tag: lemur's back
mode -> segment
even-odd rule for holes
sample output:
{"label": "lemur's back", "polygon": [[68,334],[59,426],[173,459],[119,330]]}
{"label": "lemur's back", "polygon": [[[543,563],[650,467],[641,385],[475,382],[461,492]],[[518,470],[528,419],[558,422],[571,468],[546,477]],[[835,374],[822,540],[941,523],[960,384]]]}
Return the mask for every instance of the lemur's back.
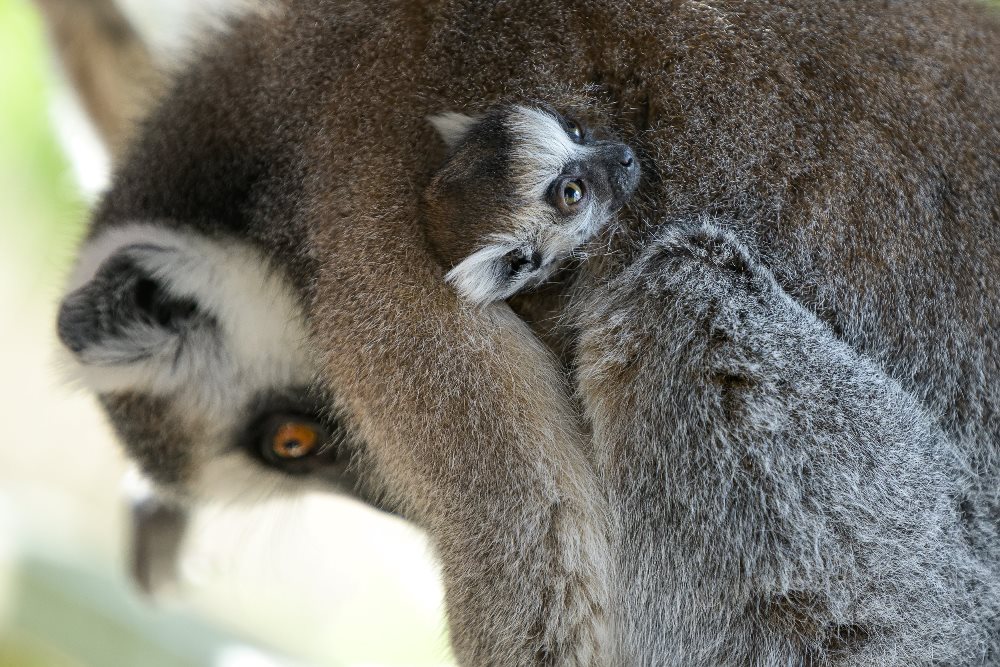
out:
{"label": "lemur's back", "polygon": [[[734,232],[791,296],[832,327],[836,338],[875,360],[864,372],[883,370],[922,400],[974,461],[978,484],[992,493],[1000,464],[1000,288],[1000,23],[995,12],[964,2],[641,2],[537,0],[485,4],[472,0],[416,7],[406,1],[373,10],[358,2],[292,2],[285,13],[248,21],[206,50],[147,124],[96,216],[95,231],[129,220],[166,220],[178,226],[250,238],[290,275],[307,307],[316,357],[338,406],[370,448],[368,464],[429,530],[444,562],[450,616],[458,654],[470,662],[600,656],[609,610],[600,566],[581,527],[600,534],[599,503],[571,430],[551,427],[561,405],[543,355],[491,318],[458,310],[426,245],[419,224],[419,195],[442,156],[423,117],[443,110],[479,107],[503,97],[563,106],[598,98],[598,112],[638,153],[645,178],[618,226],[597,242],[612,251],[590,261],[584,292],[640,259],[667,229],[708,216]],[[987,498],[971,495],[967,514],[995,521]],[[668,625],[639,615],[638,642]],[[874,483],[881,490],[895,483],[882,465]],[[508,540],[534,540],[525,548],[506,548]],[[483,536],[483,516],[497,529]],[[649,430],[661,427],[651,407]]]}
{"label": "lemur's back", "polygon": [[[635,212],[632,237],[641,238],[646,221],[712,213],[746,231],[795,292],[856,345],[878,357],[917,387],[934,382],[933,400],[961,422],[982,412],[968,404],[976,389],[960,390],[975,366],[995,378],[1000,357],[986,348],[1000,320],[992,278],[999,268],[1000,120],[997,10],[974,3],[649,2],[623,8],[617,3],[578,3],[568,14],[563,2],[533,3],[525,13],[508,4],[483,13],[477,4],[451,3],[437,22],[407,11],[405,5],[375,17],[350,2],[297,2],[285,19],[250,20],[188,74],[156,117],[106,201],[100,219],[141,214],[255,229],[263,237],[279,236],[292,253],[304,231],[280,201],[297,199],[305,169],[349,182],[359,181],[354,165],[360,153],[376,162],[362,180],[419,188],[442,155],[419,113],[398,114],[404,99],[423,112],[481,107],[501,90],[532,97],[573,97],[572,88],[597,79],[607,94],[625,139],[640,138],[643,164],[651,171],[639,196],[649,205]],[[411,59],[416,81],[399,81],[390,63]],[[346,109],[359,109],[357,121],[339,122]],[[979,345],[959,345],[963,327]],[[337,71],[344,62],[357,63],[356,74]],[[311,160],[303,160],[291,146],[304,146]],[[342,231],[321,224],[320,236]]]}
{"label": "lemur's back", "polygon": [[[975,424],[982,428],[973,439],[1000,442],[1000,396],[994,390],[1000,370],[996,333],[1000,324],[1000,204],[1000,11],[994,6],[944,2],[836,3],[691,3],[678,5],[695,18],[655,36],[631,31],[636,49],[643,40],[657,40],[647,49],[665,54],[666,66],[637,67],[636,78],[644,82],[631,101],[648,100],[646,139],[661,181],[645,217],[669,220],[708,213],[729,222],[758,249],[793,294],[831,324],[846,341],[883,363],[890,372],[941,412],[958,433]],[[630,237],[642,238],[641,224]]]}

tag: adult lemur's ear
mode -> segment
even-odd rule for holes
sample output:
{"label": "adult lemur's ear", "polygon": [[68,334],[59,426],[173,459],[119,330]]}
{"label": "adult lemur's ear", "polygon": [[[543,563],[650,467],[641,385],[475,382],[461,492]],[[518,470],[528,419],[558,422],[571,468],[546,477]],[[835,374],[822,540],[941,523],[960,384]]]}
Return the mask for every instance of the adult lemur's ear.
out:
{"label": "adult lemur's ear", "polygon": [[193,331],[211,324],[211,319],[202,313],[193,298],[177,294],[168,282],[169,268],[174,261],[170,249],[137,243],[123,246],[103,260],[88,280],[64,297],[59,310],[57,326],[58,335],[63,344],[73,355],[89,379],[97,379],[95,389],[102,391],[130,388],[162,389],[174,383],[168,379],[180,370],[186,343],[190,343]]}
{"label": "adult lemur's ear", "polygon": [[455,112],[446,112],[444,113],[428,117],[428,120],[437,131],[448,147],[452,149],[463,139],[471,128],[479,119],[475,117]]}

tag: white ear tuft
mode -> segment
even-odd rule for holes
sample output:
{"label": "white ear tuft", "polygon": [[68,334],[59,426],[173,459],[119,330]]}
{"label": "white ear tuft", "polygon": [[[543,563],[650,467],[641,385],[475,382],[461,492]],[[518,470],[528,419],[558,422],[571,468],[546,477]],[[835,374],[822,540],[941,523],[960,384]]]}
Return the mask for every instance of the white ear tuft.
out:
{"label": "white ear tuft", "polygon": [[445,112],[445,113],[429,116],[428,120],[436,130],[449,148],[454,148],[465,136],[471,128],[479,119],[479,118],[456,112]]}

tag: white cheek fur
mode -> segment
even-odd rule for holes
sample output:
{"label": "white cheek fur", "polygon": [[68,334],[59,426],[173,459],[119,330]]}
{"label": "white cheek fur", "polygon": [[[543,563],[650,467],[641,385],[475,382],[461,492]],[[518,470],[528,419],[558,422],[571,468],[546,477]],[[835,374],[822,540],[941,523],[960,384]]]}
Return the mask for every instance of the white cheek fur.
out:
{"label": "white cheek fur", "polygon": [[[600,231],[610,216],[604,208],[591,205],[587,209],[562,225],[551,223],[548,215],[526,211],[520,224],[510,232],[497,234],[489,238],[484,246],[464,259],[447,273],[445,278],[466,301],[482,304],[508,298],[527,286],[542,281],[554,272],[561,262]],[[506,255],[520,248],[524,255],[538,254],[542,259],[541,265],[534,271],[509,275]]]}
{"label": "white cheek fur", "polygon": [[515,185],[526,195],[538,200],[543,199],[552,180],[558,176],[567,163],[585,158],[590,152],[589,148],[573,141],[559,122],[550,114],[542,110],[520,106],[511,115],[509,126],[513,139],[514,147],[511,153],[511,163],[520,166],[514,175]]}
{"label": "white cheek fur", "polygon": [[486,303],[502,299],[516,292],[519,286],[514,286],[512,291],[508,292],[512,287],[506,276],[506,255],[523,244],[515,239],[499,239],[467,257],[446,274],[445,280],[452,285],[463,299],[475,303]]}

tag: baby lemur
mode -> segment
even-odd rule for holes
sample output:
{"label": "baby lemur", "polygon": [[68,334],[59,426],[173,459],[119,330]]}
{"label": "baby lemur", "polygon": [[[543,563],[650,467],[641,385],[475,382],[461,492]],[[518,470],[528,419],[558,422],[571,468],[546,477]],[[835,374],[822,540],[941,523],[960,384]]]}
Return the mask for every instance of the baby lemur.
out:
{"label": "baby lemur", "polygon": [[446,278],[466,300],[482,303],[505,299],[544,280],[576,249],[601,231],[614,213],[630,199],[639,181],[640,167],[632,148],[616,140],[600,139],[580,121],[561,114],[553,108],[503,104],[476,117],[455,113],[441,114],[430,119],[449,147],[449,156],[425,192],[428,236],[442,260],[451,268]]}

